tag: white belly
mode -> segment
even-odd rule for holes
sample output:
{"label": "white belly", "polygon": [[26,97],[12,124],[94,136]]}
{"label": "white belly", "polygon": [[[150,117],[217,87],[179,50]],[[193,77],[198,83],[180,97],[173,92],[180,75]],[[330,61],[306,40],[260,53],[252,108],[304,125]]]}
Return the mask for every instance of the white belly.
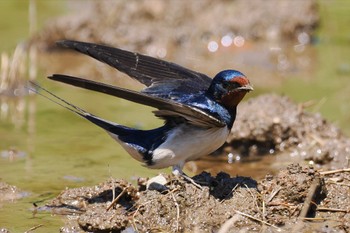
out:
{"label": "white belly", "polygon": [[179,164],[183,164],[187,161],[194,160],[202,156],[207,155],[218,149],[219,147],[223,145],[227,138],[229,133],[229,129],[227,127],[203,129],[204,128],[196,128],[195,127],[184,124],[169,132],[167,139],[164,143],[160,145],[157,149],[153,151],[153,160],[154,164],[149,167],[154,168],[163,168]]}

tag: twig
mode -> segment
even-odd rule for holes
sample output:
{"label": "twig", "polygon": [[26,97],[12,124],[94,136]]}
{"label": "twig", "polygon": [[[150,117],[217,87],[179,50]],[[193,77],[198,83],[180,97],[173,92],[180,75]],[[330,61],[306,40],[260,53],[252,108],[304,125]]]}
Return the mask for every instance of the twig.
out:
{"label": "twig", "polygon": [[241,216],[238,213],[236,214],[229,219],[222,225],[217,233],[225,233],[229,231],[230,229],[234,224],[236,222],[240,219]]}
{"label": "twig", "polygon": [[118,201],[121,197],[126,192],[126,188],[124,188],[121,193],[117,196],[107,208],[106,210],[108,211],[113,207],[116,202],[118,202]]}
{"label": "twig", "polygon": [[343,209],[333,208],[321,207],[317,207],[317,209],[315,210],[319,211],[323,211],[338,212],[343,212],[347,213],[350,212],[350,210]]}
{"label": "twig", "polygon": [[327,183],[325,184],[330,184],[339,185],[346,186],[350,187],[350,183],[341,182],[343,181],[343,178],[341,177],[330,177],[332,178],[328,178],[325,182]]}
{"label": "twig", "polygon": [[319,110],[322,106],[323,105],[324,105],[327,100],[327,98],[323,97],[322,99],[315,104],[315,106],[312,111],[315,112],[319,112]]}
{"label": "twig", "polygon": [[45,225],[41,224],[39,224],[39,225],[32,227],[28,230],[23,233],[28,233],[33,231]]}
{"label": "twig", "polygon": [[[316,143],[317,143],[322,146],[325,144],[324,140],[323,140],[319,137],[314,134],[311,133],[310,135]],[[313,144],[315,144],[314,142]]]}
{"label": "twig", "polygon": [[303,227],[300,220],[304,220],[306,217],[311,205],[313,197],[320,183],[320,178],[318,178],[318,177],[314,179],[310,187],[302,208],[297,221],[295,224],[295,227],[294,227],[291,232],[297,233],[295,232],[301,232],[301,228]]}
{"label": "twig", "polygon": [[147,204],[151,202],[152,201],[148,201],[144,203],[139,205],[132,216],[132,220],[131,224],[136,232],[139,232],[136,225],[135,218],[136,215],[141,207],[146,205]]}
{"label": "twig", "polygon": [[318,103],[314,100],[310,100],[308,101],[303,102],[299,104],[298,105],[298,111],[302,112],[301,111],[304,109],[315,105]]}
{"label": "twig", "polygon": [[296,207],[294,204],[281,202],[272,202],[265,204],[268,206],[283,206],[288,208],[292,207]]}
{"label": "twig", "polygon": [[180,210],[179,205],[176,200],[175,196],[172,192],[171,194],[177,210],[176,227],[176,232],[180,231],[179,230],[179,220]]}
{"label": "twig", "polygon": [[327,218],[312,218],[304,217],[306,218],[302,218],[302,220],[311,221],[329,221],[342,222],[342,220],[339,220]]}
{"label": "twig", "polygon": [[259,222],[272,227],[280,231],[282,231],[282,229],[274,225],[267,222],[254,217],[248,214],[241,212],[237,210],[234,210],[236,213],[249,218],[251,219]]}
{"label": "twig", "polygon": [[133,219],[130,224],[131,224],[134,230],[134,231],[138,233],[139,231],[136,225],[135,220],[136,219]]}
{"label": "twig", "polygon": [[230,195],[236,190],[239,185],[239,183],[237,183],[232,189],[229,194],[226,195],[224,199],[219,202],[222,203],[223,203],[229,195]]}
{"label": "twig", "polygon": [[255,195],[254,197],[254,195],[251,191],[249,187],[245,184],[244,185],[248,191],[251,195],[253,199],[253,201],[256,206],[257,210],[259,210],[259,208],[258,204],[256,200],[257,199]]}
{"label": "twig", "polygon": [[34,209],[33,207],[33,212],[32,213],[34,219],[38,211],[38,206],[34,201],[33,205]]}
{"label": "twig", "polygon": [[[168,191],[164,196],[170,195],[171,194],[181,189],[178,187],[175,188],[169,191],[167,190],[165,191]],[[162,198],[163,198],[163,197],[162,196]]]}
{"label": "twig", "polygon": [[282,187],[277,187],[279,188],[275,190],[268,199],[267,202],[267,203],[271,202],[273,198],[277,195],[280,190],[282,190]]}
{"label": "twig", "polygon": [[305,200],[301,211],[299,215],[300,218],[304,218],[306,217],[309,210],[310,206],[312,202],[313,197],[320,183],[320,179],[319,178],[315,178],[312,183],[310,187],[309,191]]}
{"label": "twig", "polygon": [[135,211],[133,215],[133,218],[135,218],[135,217],[138,212],[140,208],[146,205],[151,202],[153,201],[147,201],[147,202],[140,204]]}
{"label": "twig", "polygon": [[265,220],[266,210],[266,205],[264,199],[262,201],[262,214],[263,220]]}
{"label": "twig", "polygon": [[350,184],[346,183],[330,182],[327,182],[327,184],[332,184],[339,185],[346,186],[350,187]]}
{"label": "twig", "polygon": [[[187,181],[193,184],[193,185],[201,190],[203,190],[203,187],[199,184],[200,183],[193,180],[193,179],[185,174],[182,174],[181,177],[182,177]],[[206,184],[208,183],[203,183]]]}
{"label": "twig", "polygon": [[345,168],[343,169],[339,169],[327,171],[321,171],[320,174],[322,175],[326,175],[345,172],[350,172],[350,168]]}

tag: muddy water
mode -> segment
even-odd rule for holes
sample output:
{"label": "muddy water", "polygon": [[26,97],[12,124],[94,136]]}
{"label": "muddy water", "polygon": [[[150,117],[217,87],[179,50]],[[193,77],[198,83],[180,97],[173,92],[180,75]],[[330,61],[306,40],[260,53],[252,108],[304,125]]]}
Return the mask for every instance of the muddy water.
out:
{"label": "muddy water", "polygon": [[[61,219],[44,212],[33,213],[33,203],[42,206],[45,201],[52,198],[65,188],[96,184],[110,177],[123,178],[131,180],[139,176],[152,176],[161,171],[148,170],[132,159],[101,130],[82,119],[43,98],[36,96],[28,96],[21,98],[1,97],[0,142],[0,180],[15,185],[25,192],[22,199],[0,203],[0,227],[5,227],[14,232],[22,232],[40,224],[45,224],[35,232],[57,231],[61,223]],[[213,75],[220,70],[233,67],[244,72],[251,80],[256,90],[251,96],[269,92],[283,93],[300,102],[314,100],[315,104],[311,106],[310,111],[319,111],[330,120],[335,122],[349,134],[350,128],[347,123],[350,118],[350,110],[348,106],[350,66],[348,59],[350,52],[348,43],[337,43],[348,40],[340,32],[326,33],[338,22],[330,19],[334,11],[340,11],[340,22],[347,16],[341,9],[332,10],[323,8],[323,15],[331,24],[325,23],[313,47],[297,47],[293,44],[268,43],[260,44],[248,42],[242,47],[223,48],[214,53],[209,52],[202,44],[194,44],[190,51],[178,51],[174,48],[169,49],[167,59],[208,74]],[[98,78],[103,76],[106,82],[122,84],[128,87],[134,83],[114,81],[113,73],[120,80],[120,75],[109,70],[104,72],[94,70],[88,77],[85,66],[101,66],[93,62],[77,57],[62,55],[43,55],[39,57],[40,71],[38,81],[50,90],[85,109],[108,119],[130,126],[145,128],[153,128],[161,123],[152,116],[151,109],[106,96],[85,91],[47,81],[44,77],[55,72],[77,74],[81,73],[86,77]],[[237,162],[228,165],[225,155],[219,158],[207,158],[196,164],[188,164],[187,169],[196,173],[204,169],[215,173],[222,170],[233,175],[243,175],[258,178],[279,168],[276,164],[287,163],[286,161],[276,160],[276,155],[271,155],[251,161]],[[169,172],[168,168],[162,172]]]}

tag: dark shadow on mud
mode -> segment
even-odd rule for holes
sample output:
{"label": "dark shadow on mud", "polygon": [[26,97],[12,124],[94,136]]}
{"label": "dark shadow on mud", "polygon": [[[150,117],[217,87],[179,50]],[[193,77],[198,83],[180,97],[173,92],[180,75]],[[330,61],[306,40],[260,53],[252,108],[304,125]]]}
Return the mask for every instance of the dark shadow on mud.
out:
{"label": "dark shadow on mud", "polygon": [[257,188],[258,182],[253,179],[249,177],[245,177],[241,176],[232,177],[228,174],[223,172],[218,173],[214,178],[210,173],[206,172],[202,172],[202,173],[193,177],[193,180],[197,182],[203,186],[208,186],[210,195],[221,201],[225,199],[230,199],[237,188]]}

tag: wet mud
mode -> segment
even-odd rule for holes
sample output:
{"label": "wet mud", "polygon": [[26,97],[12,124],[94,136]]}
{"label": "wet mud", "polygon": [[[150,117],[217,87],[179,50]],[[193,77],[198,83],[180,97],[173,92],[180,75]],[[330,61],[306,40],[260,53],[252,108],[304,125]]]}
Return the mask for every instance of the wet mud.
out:
{"label": "wet mud", "polygon": [[318,113],[314,113],[310,112],[318,102],[311,102],[296,104],[286,96],[282,96],[271,94],[267,94],[249,100],[241,104],[239,108],[235,124],[229,137],[226,150],[245,156],[256,156],[270,154],[284,154],[286,158],[293,158],[296,162],[303,161],[313,164],[318,168],[327,169],[338,169],[349,163],[350,142],[349,138],[344,135],[339,128],[327,121]]}
{"label": "wet mud", "polygon": [[145,179],[140,180],[136,187],[122,180],[109,180],[96,186],[71,189],[64,191],[47,205],[54,213],[68,215],[65,226],[61,228],[61,232],[75,232],[79,229],[89,232],[150,232],[239,232],[243,230],[249,232],[303,232],[348,232],[350,228],[349,221],[350,215],[348,207],[349,199],[349,186],[350,175],[344,171],[338,171],[330,174],[319,172],[311,166],[302,167],[294,163],[274,176],[269,175],[259,182],[247,177],[232,177],[225,173],[219,173],[215,177],[205,172],[193,177],[196,182],[200,183],[202,188],[197,187],[180,178],[168,175],[164,175],[167,181],[165,190],[151,190],[145,189]]}

